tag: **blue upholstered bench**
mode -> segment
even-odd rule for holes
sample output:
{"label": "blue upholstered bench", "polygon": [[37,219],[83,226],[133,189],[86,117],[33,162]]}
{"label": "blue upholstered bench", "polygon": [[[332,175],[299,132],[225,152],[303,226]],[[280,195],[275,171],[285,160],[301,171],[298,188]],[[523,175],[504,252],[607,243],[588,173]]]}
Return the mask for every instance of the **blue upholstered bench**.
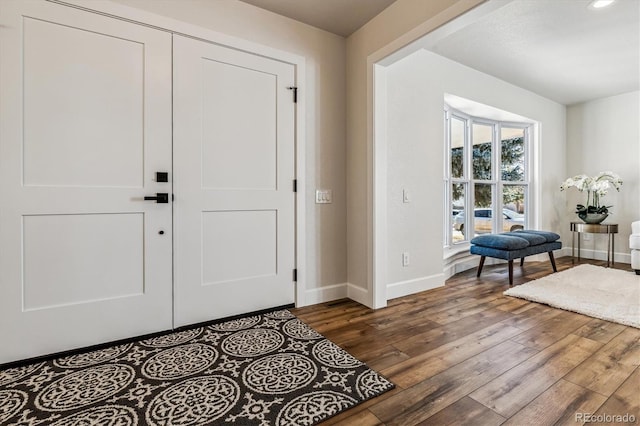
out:
{"label": "blue upholstered bench", "polygon": [[562,244],[559,240],[560,236],[554,232],[531,230],[517,230],[517,231],[495,234],[488,234],[475,237],[471,241],[470,252],[481,256],[476,277],[480,276],[486,257],[503,259],[508,261],[509,275],[509,284],[513,285],[513,259],[521,258],[520,267],[524,262],[524,257],[542,253],[548,253],[554,272],[557,272],[553,251],[561,248]]}

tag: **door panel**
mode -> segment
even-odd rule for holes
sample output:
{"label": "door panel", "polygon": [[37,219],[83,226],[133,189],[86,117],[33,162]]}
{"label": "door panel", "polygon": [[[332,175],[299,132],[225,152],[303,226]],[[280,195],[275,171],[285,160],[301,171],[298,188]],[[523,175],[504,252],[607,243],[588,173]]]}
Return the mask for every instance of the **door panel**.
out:
{"label": "door panel", "polygon": [[24,179],[25,185],[137,187],[143,187],[144,77],[144,44],[134,40],[125,40],[106,34],[25,17],[23,21],[24,49]]}
{"label": "door panel", "polygon": [[0,363],[91,345],[172,328],[172,225],[171,206],[142,200],[144,196],[162,192],[172,193],[171,184],[155,182],[155,171],[171,171],[171,35],[157,30],[47,2],[0,1],[1,60],[0,79],[0,254]]}
{"label": "door panel", "polygon": [[213,285],[225,282],[273,277],[277,276],[277,210],[261,210],[255,211],[245,210],[243,211],[229,211],[203,212],[202,234],[203,246],[203,259],[208,259],[203,264],[203,274],[202,285]]}
{"label": "door panel", "polygon": [[[245,68],[204,58],[202,62],[202,118],[203,122],[202,155],[203,187],[208,189],[263,190],[276,190],[277,151],[276,114],[277,110],[276,89],[277,85],[276,76],[259,70]],[[221,117],[232,118],[228,120]]]}
{"label": "door panel", "polygon": [[294,195],[292,186],[294,175],[294,104],[287,86],[294,84],[293,65],[180,36],[174,36],[174,180],[176,199],[174,204],[175,224],[175,325],[180,326],[291,303],[294,299],[293,269],[295,264],[294,253]]}
{"label": "door panel", "polygon": [[[53,215],[37,215],[23,216],[23,288],[24,302],[23,311],[51,308],[81,303],[92,303],[96,301],[143,295],[144,259],[144,245],[140,236],[144,234],[144,218],[142,213],[113,214]],[[101,229],[109,238],[95,239],[96,229]]]}

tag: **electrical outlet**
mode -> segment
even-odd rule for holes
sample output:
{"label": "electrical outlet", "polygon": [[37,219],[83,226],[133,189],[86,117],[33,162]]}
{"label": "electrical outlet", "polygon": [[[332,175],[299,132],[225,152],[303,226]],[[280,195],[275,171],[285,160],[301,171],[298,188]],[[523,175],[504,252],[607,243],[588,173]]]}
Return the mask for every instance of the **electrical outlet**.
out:
{"label": "electrical outlet", "polygon": [[584,233],[583,236],[583,240],[586,241],[591,241],[592,239],[592,235],[589,233]]}
{"label": "electrical outlet", "polygon": [[410,262],[410,257],[409,252],[403,252],[402,255],[402,264],[404,267],[409,266]]}

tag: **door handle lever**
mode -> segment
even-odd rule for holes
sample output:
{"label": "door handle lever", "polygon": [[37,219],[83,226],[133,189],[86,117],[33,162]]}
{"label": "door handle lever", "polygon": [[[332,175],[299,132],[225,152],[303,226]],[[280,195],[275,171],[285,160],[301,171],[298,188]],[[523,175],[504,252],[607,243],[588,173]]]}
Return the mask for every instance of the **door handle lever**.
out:
{"label": "door handle lever", "polygon": [[155,200],[157,204],[158,203],[168,203],[168,193],[156,193],[156,196],[146,196],[145,195],[144,200]]}

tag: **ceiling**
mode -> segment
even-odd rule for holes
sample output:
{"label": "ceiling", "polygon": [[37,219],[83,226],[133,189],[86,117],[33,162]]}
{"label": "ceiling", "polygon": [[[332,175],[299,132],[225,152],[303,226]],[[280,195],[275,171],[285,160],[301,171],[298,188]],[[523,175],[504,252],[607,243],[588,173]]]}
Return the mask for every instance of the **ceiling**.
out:
{"label": "ceiling", "polygon": [[336,34],[345,37],[350,35],[396,0],[240,0],[242,1],[310,25]]}
{"label": "ceiling", "polygon": [[[429,43],[428,49],[448,58],[526,89],[563,104],[568,105],[636,90],[640,90],[640,0],[617,0],[612,6],[598,10],[588,7],[592,0],[491,0],[476,9],[487,6],[488,13],[480,13],[463,26],[455,20],[450,25],[456,27],[455,31],[438,31],[447,35]],[[240,0],[346,37],[394,2],[394,0]]]}
{"label": "ceiling", "polygon": [[566,105],[633,91],[640,89],[640,0],[618,0],[610,7],[599,9],[589,8],[590,0],[516,0],[510,1],[492,0],[500,7],[469,24],[434,42],[428,49],[443,56]]}

